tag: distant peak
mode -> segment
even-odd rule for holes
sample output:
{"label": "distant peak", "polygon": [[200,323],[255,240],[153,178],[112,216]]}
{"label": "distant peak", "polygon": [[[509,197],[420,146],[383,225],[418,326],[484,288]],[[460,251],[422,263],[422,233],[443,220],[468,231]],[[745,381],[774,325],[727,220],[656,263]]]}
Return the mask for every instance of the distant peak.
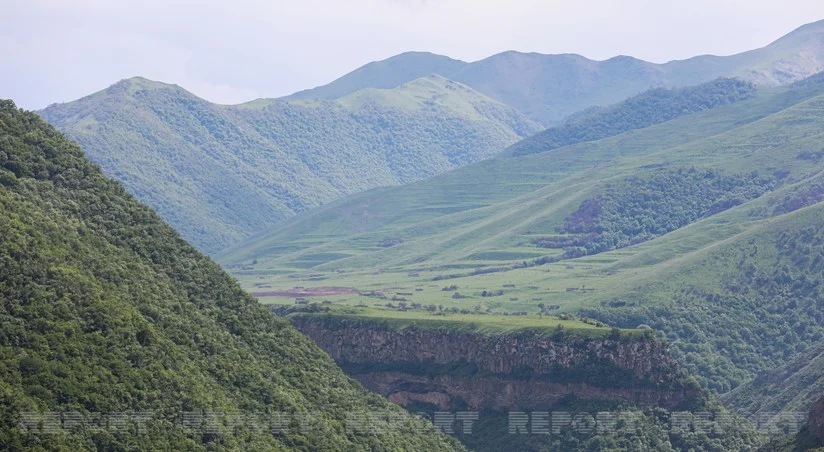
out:
{"label": "distant peak", "polygon": [[605,61],[614,62],[631,61],[633,62],[638,61],[642,61],[637,58],[627,55],[617,55],[606,60]]}
{"label": "distant peak", "polygon": [[151,80],[141,76],[135,76],[130,78],[124,79],[112,85],[115,86],[122,84],[126,86],[132,86],[146,89],[169,88],[181,88],[177,85]]}
{"label": "distant peak", "polygon": [[447,56],[424,51],[407,51],[387,58],[382,62],[393,61],[446,61],[463,63],[462,61]]}
{"label": "distant peak", "polygon": [[818,21],[809,23],[799,27],[775,41],[771,45],[785,40],[801,36],[824,33],[824,19]]}
{"label": "distant peak", "polygon": [[100,92],[92,96],[103,94],[110,96],[119,96],[132,97],[137,93],[141,91],[168,90],[172,90],[191,95],[188,91],[177,85],[152,80],[139,76],[124,79],[117,82]]}
{"label": "distant peak", "polygon": [[501,52],[488,57],[480,61],[491,61],[503,59],[516,60],[525,60],[529,59],[548,60],[546,59],[559,60],[590,61],[592,61],[587,58],[579,54],[569,53],[547,54],[535,52],[522,52],[514,50],[510,50]]}
{"label": "distant peak", "polygon": [[811,31],[820,32],[824,31],[824,19],[818,21],[812,22],[801,26],[789,33],[790,34],[809,32]]}
{"label": "distant peak", "polygon": [[431,52],[425,51],[406,51],[396,55],[396,57],[411,56],[432,56],[437,57],[450,58],[443,55],[437,54]]}

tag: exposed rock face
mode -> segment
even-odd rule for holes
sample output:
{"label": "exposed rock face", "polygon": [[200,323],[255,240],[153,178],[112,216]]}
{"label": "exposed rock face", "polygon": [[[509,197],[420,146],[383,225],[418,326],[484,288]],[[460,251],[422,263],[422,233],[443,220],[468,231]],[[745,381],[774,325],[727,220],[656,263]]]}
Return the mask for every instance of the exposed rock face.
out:
{"label": "exposed rock face", "polygon": [[697,388],[684,383],[682,371],[668,353],[665,346],[653,338],[615,339],[590,339],[579,337],[553,338],[532,333],[496,335],[440,330],[394,330],[361,321],[338,320],[331,322],[305,315],[291,319],[297,328],[316,342],[346,370],[368,388],[404,406],[412,402],[425,402],[446,410],[457,405],[473,409],[546,409],[569,395],[584,399],[601,399],[672,408],[697,396]]}
{"label": "exposed rock face", "polygon": [[815,402],[809,411],[808,425],[808,429],[811,436],[822,444],[824,444],[824,397]]}
{"label": "exposed rock face", "polygon": [[513,410],[538,410],[554,406],[567,396],[573,395],[578,398],[618,401],[647,406],[655,405],[673,407],[691,396],[687,389],[674,390],[670,389],[609,387],[592,385],[585,383],[556,383],[538,378],[519,379],[491,376],[480,376],[464,377],[445,374],[431,376],[388,371],[353,374],[357,379],[372,391],[385,395],[392,401],[405,407],[411,402],[422,402],[434,405],[443,410],[449,410],[459,400],[472,409]]}

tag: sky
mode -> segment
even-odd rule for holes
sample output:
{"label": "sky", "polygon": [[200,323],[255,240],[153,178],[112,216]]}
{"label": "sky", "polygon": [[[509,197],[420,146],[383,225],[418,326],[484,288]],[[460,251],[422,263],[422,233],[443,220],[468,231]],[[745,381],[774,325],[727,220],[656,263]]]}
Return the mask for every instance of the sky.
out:
{"label": "sky", "polygon": [[805,23],[824,19],[824,0],[498,0],[239,0],[227,1],[187,0],[4,0],[0,35],[0,98],[12,98],[21,108],[38,109],[53,103],[73,100],[103,89],[121,79],[137,76],[179,85],[209,101],[232,104],[262,97],[278,97],[326,83],[366,63],[407,51],[429,51],[470,62],[507,50],[546,53],[577,53],[599,61],[618,55],[628,55],[658,63],[704,54],[728,55],[764,46]]}

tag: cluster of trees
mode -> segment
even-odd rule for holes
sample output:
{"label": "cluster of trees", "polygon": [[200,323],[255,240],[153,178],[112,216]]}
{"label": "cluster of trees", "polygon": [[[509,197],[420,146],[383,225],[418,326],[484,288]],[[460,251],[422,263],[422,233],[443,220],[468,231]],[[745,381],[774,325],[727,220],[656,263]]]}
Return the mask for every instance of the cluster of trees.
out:
{"label": "cluster of trees", "polygon": [[518,156],[542,152],[582,142],[597,140],[671,120],[680,116],[707,110],[754,97],[757,93],[756,88],[753,84],[735,79],[722,78],[702,85],[677,89],[654,88],[636,96],[609,107],[594,107],[572,116],[563,124],[549,129],[512,146],[508,152],[512,155]]}
{"label": "cluster of trees", "polygon": [[774,177],[761,177],[757,173],[730,175],[719,170],[689,168],[657,170],[604,186],[596,196],[583,202],[577,210],[567,217],[558,231],[567,235],[543,237],[535,240],[537,246],[549,248],[565,248],[564,258],[573,258],[628,246],[660,236],[685,226],[703,217],[717,213],[757,197],[774,187],[776,181]]}
{"label": "cluster of trees", "polygon": [[[11,101],[0,101],[0,338],[0,444],[10,450],[44,449],[65,450],[163,450],[270,449],[345,450],[370,449],[455,450],[458,443],[362,388],[347,376],[316,346],[249,296],[219,266],[188,244],[152,211],[129,195],[121,185],[106,178],[76,146],[34,114],[18,110]],[[41,434],[18,428],[22,412],[77,412],[81,414],[153,411],[144,433],[130,427],[118,430],[77,429],[57,434]],[[182,412],[273,413],[313,413],[310,433],[293,424],[276,434],[242,425],[221,435],[186,430],[181,420]],[[359,436],[345,431],[346,413],[367,413],[386,409],[405,420],[406,428]]]}

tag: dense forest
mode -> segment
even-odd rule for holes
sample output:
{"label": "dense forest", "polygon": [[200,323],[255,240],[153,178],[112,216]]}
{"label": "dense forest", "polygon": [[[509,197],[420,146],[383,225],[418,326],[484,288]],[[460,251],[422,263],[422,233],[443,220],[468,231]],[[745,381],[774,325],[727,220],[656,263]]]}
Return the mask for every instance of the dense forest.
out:
{"label": "dense forest", "polygon": [[108,89],[74,102],[49,106],[40,115],[79,142],[90,159],[142,201],[152,207],[186,239],[206,253],[214,253],[296,213],[342,196],[375,187],[416,181],[490,156],[521,138],[538,131],[540,126],[512,109],[483,96],[462,85],[437,77],[426,77],[393,90],[371,90],[334,101],[296,101],[260,100],[234,106],[216,105],[203,100],[178,87],[136,78],[119,82]]}
{"label": "dense forest", "polygon": [[776,180],[773,176],[761,177],[756,173],[741,175],[731,175],[719,170],[701,170],[692,167],[660,170],[631,177],[603,186],[596,196],[583,202],[577,210],[567,217],[558,232],[565,234],[534,239],[537,246],[548,248],[565,248],[565,257],[573,258],[620,248],[643,242],[683,227],[705,216],[715,214],[757,197],[774,187]]}
{"label": "dense forest", "polygon": [[[315,345],[244,292],[219,266],[182,240],[174,230],[85,158],[79,148],[33,113],[18,110],[11,101],[0,104],[0,304],[0,444],[4,449],[97,450],[303,449],[312,450],[459,450],[457,442],[434,431],[432,426],[367,391],[348,377]],[[37,421],[29,430],[20,427],[25,412],[71,412],[83,419],[119,412],[151,412],[143,432],[135,423],[99,429],[77,421],[61,433],[38,433]],[[398,421],[393,427],[367,433],[344,428],[348,415],[378,411]],[[182,420],[186,413],[222,413],[217,431],[187,430]],[[260,430],[247,420],[232,424],[232,415],[288,418],[275,432],[268,423]]]}
{"label": "dense forest", "polygon": [[597,140],[671,120],[680,116],[711,109],[750,98],[757,94],[755,85],[740,80],[723,78],[700,85],[675,89],[655,88],[608,107],[593,107],[572,115],[562,124],[548,129],[513,145],[506,151],[507,155],[518,156],[547,151],[581,142]]}

